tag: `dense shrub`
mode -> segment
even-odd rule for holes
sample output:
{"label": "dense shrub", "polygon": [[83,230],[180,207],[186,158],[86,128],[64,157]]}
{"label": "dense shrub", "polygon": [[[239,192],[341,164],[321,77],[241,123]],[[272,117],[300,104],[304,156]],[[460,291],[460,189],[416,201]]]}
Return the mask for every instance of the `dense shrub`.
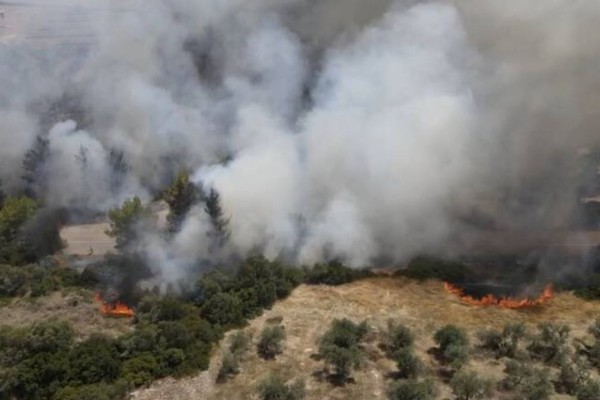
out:
{"label": "dense shrub", "polygon": [[37,203],[33,200],[26,197],[10,198],[5,200],[0,211],[0,263],[15,265],[21,265],[26,263],[35,261],[31,248],[23,236],[23,229],[26,223],[36,214],[38,207]]}
{"label": "dense shrub", "polygon": [[334,261],[326,264],[316,264],[311,268],[306,270],[305,282],[309,284],[323,284],[335,286],[336,285],[340,285],[368,277],[373,276],[372,272],[366,269],[354,269],[344,266],[342,263]]}
{"label": "dense shrub", "polygon": [[283,341],[285,338],[285,331],[283,326],[275,325],[277,326],[268,326],[264,328],[260,336],[260,339],[257,345],[257,349],[258,353],[262,358],[267,359],[273,359],[277,355],[281,353],[283,348]]}
{"label": "dense shrub", "polygon": [[465,264],[458,262],[423,256],[420,256],[413,259],[406,268],[396,272],[395,276],[403,276],[422,281],[433,279],[451,282],[461,282],[473,275],[472,270]]}
{"label": "dense shrub", "polygon": [[356,324],[347,319],[339,320],[335,319],[332,323],[330,329],[320,338],[319,345],[319,354],[323,359],[327,365],[332,366],[334,370],[334,378],[340,382],[344,382],[349,376],[351,369],[357,367],[361,364],[363,351],[362,346],[362,342],[368,330],[368,325],[364,322],[360,324]]}
{"label": "dense shrub", "polygon": [[305,397],[305,389],[304,382],[299,380],[287,386],[284,381],[277,375],[271,375],[265,380],[261,382],[258,388],[261,400],[299,400]]}
{"label": "dense shrub", "polygon": [[475,372],[460,371],[454,375],[450,381],[450,386],[457,399],[458,400],[472,400],[489,398],[492,387],[492,383],[490,380],[482,378]]}

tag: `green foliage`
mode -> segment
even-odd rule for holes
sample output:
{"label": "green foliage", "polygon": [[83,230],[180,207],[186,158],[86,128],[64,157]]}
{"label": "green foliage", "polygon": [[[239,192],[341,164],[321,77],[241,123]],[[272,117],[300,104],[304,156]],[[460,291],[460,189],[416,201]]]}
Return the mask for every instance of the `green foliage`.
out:
{"label": "green foliage", "polygon": [[309,284],[322,284],[334,286],[349,283],[361,279],[373,276],[373,274],[370,270],[364,269],[353,269],[345,266],[339,262],[334,261],[326,264],[315,264],[311,269],[306,269],[305,282]]}
{"label": "green foliage", "polygon": [[159,362],[153,354],[149,353],[142,353],[142,354],[127,360],[122,364],[123,378],[134,386],[140,386],[151,382],[156,377],[158,377],[159,367]]}
{"label": "green foliage", "polygon": [[21,265],[26,263],[35,261],[35,257],[32,253],[31,249],[23,233],[23,229],[27,221],[31,219],[37,212],[38,206],[34,200],[25,197],[6,199],[0,211],[0,263],[4,263],[14,265]]}
{"label": "green foliage", "polygon": [[23,173],[21,177],[25,184],[25,193],[30,197],[42,196],[45,188],[45,181],[43,171],[44,165],[49,155],[49,140],[44,136],[38,135],[33,145],[25,154],[23,161],[22,160]]}
{"label": "green foliage", "polygon": [[218,247],[222,246],[229,237],[228,227],[229,221],[224,215],[221,205],[220,195],[216,189],[210,187],[209,193],[204,196],[205,207],[204,210],[209,217],[213,230],[213,235],[214,245]]}
{"label": "green foliage", "polygon": [[299,380],[287,386],[284,381],[277,375],[272,375],[260,383],[258,390],[261,400],[299,400],[305,397],[305,389],[304,382]]}
{"label": "green foliage", "polygon": [[320,338],[319,345],[319,355],[322,357],[326,364],[332,366],[334,370],[334,376],[338,381],[343,382],[348,378],[352,368],[356,368],[361,364],[363,351],[361,343],[368,331],[368,326],[365,321],[360,324],[356,324],[347,319],[337,320],[337,319],[332,322],[330,329]]}
{"label": "green foliage", "polygon": [[273,359],[277,355],[281,353],[283,349],[283,341],[285,338],[285,330],[283,326],[276,325],[276,326],[266,326],[261,333],[257,348],[258,354],[265,359]]}
{"label": "green foliage", "polygon": [[411,348],[402,348],[395,353],[395,359],[397,367],[398,375],[401,378],[406,379],[411,378],[415,378],[419,375],[423,368],[422,362],[413,352]]}
{"label": "green foliage", "polygon": [[229,339],[229,351],[233,354],[239,357],[243,356],[249,349],[251,341],[251,336],[243,331],[244,330],[239,330],[231,335]]}
{"label": "green foliage", "polygon": [[204,303],[201,312],[203,317],[213,324],[217,324],[226,327],[240,326],[243,320],[242,307],[242,303],[235,295],[227,293],[218,293]]}
{"label": "green foliage", "polygon": [[548,370],[542,369],[533,369],[530,375],[526,376],[521,385],[521,389],[520,391],[524,399],[529,400],[547,400],[553,392],[553,387]]}
{"label": "green foliage", "polygon": [[109,210],[108,215],[110,222],[110,228],[105,234],[116,238],[116,247],[123,250],[137,239],[137,232],[143,223],[148,222],[152,216],[151,210],[143,205],[138,196],[131,199],[126,200],[120,208],[116,208]]}
{"label": "green foliage", "polygon": [[388,357],[394,358],[398,352],[411,347],[414,342],[414,336],[410,329],[407,326],[399,324],[395,324],[392,320],[389,320],[387,330],[384,335],[383,346]]}
{"label": "green foliage", "polygon": [[600,399],[600,383],[595,381],[589,380],[582,385],[581,385],[577,391],[576,396],[576,400],[595,400]]}
{"label": "green foliage", "polygon": [[579,390],[589,379],[589,370],[590,368],[585,359],[579,356],[571,357],[562,356],[560,363],[559,374],[558,374],[556,383],[557,391],[571,395],[575,395]]}
{"label": "green foliage", "polygon": [[434,400],[437,393],[434,383],[430,380],[419,381],[413,380],[408,380],[400,382],[394,383],[388,393],[389,400]]}
{"label": "green foliage", "polygon": [[96,384],[80,386],[68,386],[58,390],[51,400],[119,400],[125,398],[126,395],[129,388],[127,383],[123,381],[120,381],[113,384]]}
{"label": "green foliage", "polygon": [[588,331],[596,340],[600,340],[600,318],[596,318],[592,324],[588,329]]}
{"label": "green foliage", "polygon": [[434,333],[434,340],[438,347],[443,361],[452,364],[455,368],[463,364],[467,361],[469,354],[469,341],[465,331],[451,324],[443,327]]}
{"label": "green foliage", "polygon": [[181,171],[169,187],[164,192],[162,197],[169,206],[170,211],[167,217],[168,231],[172,233],[178,232],[185,217],[191,208],[198,200],[200,196],[199,190],[197,188],[189,179],[189,173],[185,171]]}
{"label": "green foliage", "polygon": [[407,268],[396,272],[395,276],[402,276],[421,281],[432,279],[450,282],[461,282],[473,275],[471,269],[463,263],[424,256],[420,256],[415,258],[408,264]]}
{"label": "green foliage", "polygon": [[480,332],[478,336],[481,343],[481,347],[490,351],[493,352],[496,358],[507,357],[512,358],[516,356],[519,342],[526,334],[526,327],[521,323],[516,324],[506,324],[501,332],[494,330],[488,330]]}
{"label": "green foliage", "polygon": [[221,362],[221,366],[219,369],[217,376],[217,383],[221,383],[234,376],[239,373],[239,358],[235,355],[231,353],[225,353],[222,358]]}
{"label": "green foliage", "polygon": [[470,400],[490,398],[492,383],[490,380],[482,378],[475,372],[460,371],[454,375],[450,381],[450,386],[457,400]]}
{"label": "green foliage", "polygon": [[538,334],[533,340],[528,349],[533,357],[549,364],[558,365],[566,350],[565,348],[570,332],[570,328],[566,325],[560,325],[547,322],[542,324],[538,325]]}

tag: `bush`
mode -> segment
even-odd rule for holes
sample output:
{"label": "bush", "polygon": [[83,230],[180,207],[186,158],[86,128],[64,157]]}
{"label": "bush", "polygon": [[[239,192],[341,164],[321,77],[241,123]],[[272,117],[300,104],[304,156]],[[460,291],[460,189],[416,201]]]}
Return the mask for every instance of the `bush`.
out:
{"label": "bush", "polygon": [[150,353],[144,353],[125,361],[123,364],[123,378],[134,386],[141,386],[150,382],[154,379],[158,377],[159,368],[159,364],[155,356]]}
{"label": "bush", "polygon": [[426,380],[421,382],[414,380],[405,381],[393,384],[391,388],[388,392],[388,398],[391,400],[434,400],[437,393],[434,383],[430,380]]}
{"label": "bush", "polygon": [[285,338],[285,332],[284,327],[280,326],[269,326],[264,328],[261,334],[257,347],[258,354],[265,359],[273,359],[277,355],[282,352],[282,343]]}
{"label": "bush", "polygon": [[574,357],[571,361],[570,357],[566,357],[561,358],[559,373],[557,377],[556,387],[559,392],[571,395],[575,395],[579,390],[589,379],[589,366],[582,357]]}
{"label": "bush", "polygon": [[478,336],[481,343],[482,348],[489,350],[494,353],[496,358],[507,357],[515,357],[518,349],[519,340],[525,336],[526,330],[525,326],[522,324],[507,324],[501,333],[495,330],[489,330],[480,332]]}
{"label": "bush", "polygon": [[70,381],[78,385],[105,382],[112,382],[117,378],[120,372],[120,362],[114,342],[107,337],[99,335],[95,335],[78,344],[71,350],[69,355],[70,375]]}
{"label": "bush", "polygon": [[434,334],[434,340],[438,347],[444,362],[450,363],[456,367],[462,365],[468,359],[469,351],[469,342],[466,333],[461,329],[453,325],[446,325]]}
{"label": "bush", "polygon": [[514,360],[510,360],[506,362],[505,368],[506,376],[502,383],[503,388],[509,390],[513,390],[521,386],[524,381],[533,374],[533,368],[527,363],[522,362]]}
{"label": "bush", "polygon": [[566,350],[566,346],[570,332],[570,328],[566,325],[559,325],[551,323],[543,323],[538,326],[539,332],[530,345],[529,350],[533,357],[549,364],[558,365]]}
{"label": "bush", "polygon": [[444,260],[436,258],[423,256],[419,256],[410,261],[406,269],[400,270],[395,273],[396,276],[402,276],[421,281],[432,279],[445,281],[454,283],[465,281],[469,276],[473,276],[472,270],[467,266],[459,262]]}
{"label": "bush", "polygon": [[232,334],[229,339],[229,349],[230,353],[239,357],[243,356],[249,349],[251,340],[251,336],[242,330],[241,330]]}
{"label": "bush", "polygon": [[38,207],[37,203],[33,200],[25,197],[6,199],[0,211],[0,263],[4,263],[14,265],[21,265],[35,261],[35,257],[31,252],[32,250],[23,236],[23,229],[27,221],[34,217],[37,211]]}
{"label": "bush", "polygon": [[217,383],[221,383],[224,382],[231,377],[237,375],[239,372],[239,362],[238,358],[234,355],[230,353],[225,353],[222,358],[221,366],[218,372],[217,379]]}
{"label": "bush", "polygon": [[371,271],[364,269],[354,269],[347,267],[336,261],[325,264],[316,264],[310,269],[306,270],[305,282],[308,284],[322,284],[334,286],[348,283],[374,275]]}
{"label": "bush", "polygon": [[489,398],[492,387],[492,383],[490,380],[479,377],[477,373],[461,371],[456,374],[453,377],[450,381],[450,387],[458,400],[471,400]]}
{"label": "bush", "polygon": [[232,294],[226,293],[219,293],[203,304],[201,312],[203,317],[211,323],[226,327],[240,326],[243,320],[242,309],[242,304],[240,300]]}
{"label": "bush", "polygon": [[412,378],[416,378],[421,371],[423,367],[421,362],[419,358],[415,355],[413,353],[410,348],[404,348],[396,353],[395,359],[398,371],[398,377],[405,379]]}
{"label": "bush", "polygon": [[326,364],[334,367],[334,377],[341,382],[345,381],[348,377],[351,369],[360,366],[362,359],[362,348],[361,343],[368,330],[366,322],[359,324],[354,324],[351,320],[344,319],[333,321],[329,330],[320,338],[319,345],[319,354],[324,360]]}
{"label": "bush", "polygon": [[271,375],[259,385],[258,389],[261,400],[299,400],[305,397],[305,389],[303,381],[297,381],[291,385],[286,385],[284,381],[277,375]]}
{"label": "bush", "polygon": [[600,399],[600,383],[593,381],[589,380],[580,386],[576,394],[576,400],[595,400]]}
{"label": "bush", "polygon": [[548,370],[542,369],[532,369],[531,374],[525,377],[521,384],[521,389],[520,391],[524,398],[528,400],[547,400],[553,392],[552,383],[550,379]]}
{"label": "bush", "polygon": [[600,340],[600,318],[597,318],[593,323],[588,329],[588,331],[596,340]]}
{"label": "bush", "polygon": [[400,351],[411,347],[414,342],[414,336],[410,329],[404,325],[396,324],[391,319],[388,323],[388,328],[385,334],[383,346],[386,350],[386,354],[391,358],[395,358],[396,354]]}

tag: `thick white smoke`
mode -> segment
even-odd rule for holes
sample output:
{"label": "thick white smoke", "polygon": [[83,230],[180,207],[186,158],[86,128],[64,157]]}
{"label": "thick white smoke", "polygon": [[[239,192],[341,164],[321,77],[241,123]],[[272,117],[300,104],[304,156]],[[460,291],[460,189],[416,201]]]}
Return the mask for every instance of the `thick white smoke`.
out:
{"label": "thick white smoke", "polygon": [[[0,161],[0,175],[10,190],[20,190],[20,160],[39,134],[48,136],[51,155],[45,166],[48,205],[108,209],[134,193],[146,198],[168,183],[181,167],[191,169],[196,184],[217,189],[231,230],[227,246],[215,255],[210,248],[210,223],[201,205],[191,210],[179,234],[170,241],[152,233],[140,245],[149,252],[161,281],[185,275],[186,268],[200,260],[259,252],[305,264],[336,257],[358,267],[379,260],[400,261],[423,251],[445,250],[448,239],[464,229],[464,217],[474,209],[494,220],[495,226],[561,226],[576,201],[574,178],[577,148],[595,148],[600,72],[593,67],[600,45],[590,42],[600,25],[600,5],[589,1],[550,0],[535,2],[481,0],[443,1],[245,0],[164,0],[114,2],[98,0],[85,12],[97,16],[87,43],[43,42],[14,38],[0,43]],[[111,186],[110,153],[120,150],[131,169],[116,194]]]}

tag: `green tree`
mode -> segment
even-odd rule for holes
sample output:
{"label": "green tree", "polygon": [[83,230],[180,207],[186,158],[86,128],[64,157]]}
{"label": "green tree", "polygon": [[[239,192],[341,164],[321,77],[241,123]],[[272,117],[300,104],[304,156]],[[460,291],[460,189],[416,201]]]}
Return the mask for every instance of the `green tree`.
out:
{"label": "green tree", "polygon": [[475,372],[460,371],[453,376],[453,377],[450,381],[450,386],[457,400],[472,400],[489,398],[491,393],[492,383],[490,380],[482,378]]}
{"label": "green tree", "polygon": [[240,300],[232,294],[226,293],[218,293],[203,304],[201,312],[203,317],[210,322],[222,326],[235,326],[241,324],[243,320],[242,307]]}
{"label": "green tree", "polygon": [[216,189],[210,188],[208,195],[205,196],[205,206],[204,210],[209,217],[213,230],[213,239],[218,247],[222,246],[229,237],[228,227],[229,221],[224,215],[221,204],[220,194]]}
{"label": "green tree", "polygon": [[152,214],[149,208],[144,206],[139,198],[136,196],[133,198],[125,201],[121,207],[109,210],[108,214],[110,221],[110,228],[106,233],[110,236],[116,238],[116,247],[120,249],[124,249],[136,240],[138,236],[138,231],[143,223],[148,222],[151,218]]}
{"label": "green tree", "polygon": [[88,339],[78,344],[71,350],[69,355],[70,375],[70,380],[78,385],[105,382],[111,382],[116,379],[120,371],[120,363],[117,350],[113,341],[107,337],[100,335],[93,335]]}
{"label": "green tree", "polygon": [[483,348],[492,351],[497,358],[506,357],[515,357],[517,353],[519,342],[526,334],[526,329],[523,323],[516,324],[509,324],[505,325],[502,331],[490,330],[483,331],[478,334],[479,339]]}
{"label": "green tree", "polygon": [[23,229],[27,221],[34,217],[38,208],[37,203],[32,199],[25,197],[10,198],[5,201],[4,205],[0,211],[0,262],[9,264],[18,265],[33,261],[35,261],[27,242]]}
{"label": "green tree", "polygon": [[420,382],[416,380],[407,380],[393,384],[391,388],[388,392],[388,396],[389,400],[434,400],[437,393],[437,390],[432,380],[425,380]]}
{"label": "green tree", "polygon": [[443,360],[452,364],[456,367],[462,365],[467,360],[469,353],[469,341],[467,335],[462,329],[450,324],[443,327],[434,333],[434,341],[438,346]]}
{"label": "green tree", "polygon": [[45,178],[43,168],[50,154],[49,147],[49,140],[44,136],[38,134],[33,145],[25,154],[22,164],[23,173],[21,177],[25,185],[25,194],[29,197],[35,198],[43,195],[45,190]]}
{"label": "green tree", "polygon": [[169,206],[170,211],[167,217],[168,229],[169,233],[176,233],[181,227],[181,225],[192,206],[199,200],[200,194],[197,188],[189,179],[189,173],[185,171],[181,171],[169,187],[164,192],[162,197]]}
{"label": "green tree", "polygon": [[267,379],[261,382],[258,388],[261,400],[299,400],[305,397],[305,390],[304,381],[299,380],[288,386],[278,375],[270,375]]}
{"label": "green tree", "polygon": [[265,327],[261,333],[257,348],[258,354],[265,359],[273,359],[277,355],[281,353],[283,349],[283,341],[285,338],[285,330],[283,326],[278,325]]}
{"label": "green tree", "polygon": [[423,366],[420,360],[413,352],[411,348],[404,348],[395,352],[395,359],[397,367],[399,377],[405,379],[412,378],[416,378],[422,370]]}
{"label": "green tree", "polygon": [[363,351],[362,346],[362,342],[368,330],[367,323],[356,324],[347,319],[339,320],[335,319],[332,323],[330,329],[320,338],[319,345],[319,355],[322,357],[326,364],[332,366],[334,370],[334,378],[340,382],[345,382],[349,375],[352,368],[356,368],[361,364]]}
{"label": "green tree", "polygon": [[560,362],[566,351],[566,347],[570,332],[569,326],[556,324],[547,322],[548,323],[543,323],[538,326],[538,334],[533,340],[528,348],[532,356],[549,364],[558,365]]}
{"label": "green tree", "polygon": [[217,376],[217,383],[222,383],[239,373],[239,358],[235,355],[227,351],[222,357],[221,364]]}
{"label": "green tree", "polygon": [[411,347],[414,342],[414,336],[410,329],[406,326],[401,324],[395,324],[392,320],[388,320],[388,327],[384,337],[383,345],[389,358],[395,358],[395,356],[398,352]]}

